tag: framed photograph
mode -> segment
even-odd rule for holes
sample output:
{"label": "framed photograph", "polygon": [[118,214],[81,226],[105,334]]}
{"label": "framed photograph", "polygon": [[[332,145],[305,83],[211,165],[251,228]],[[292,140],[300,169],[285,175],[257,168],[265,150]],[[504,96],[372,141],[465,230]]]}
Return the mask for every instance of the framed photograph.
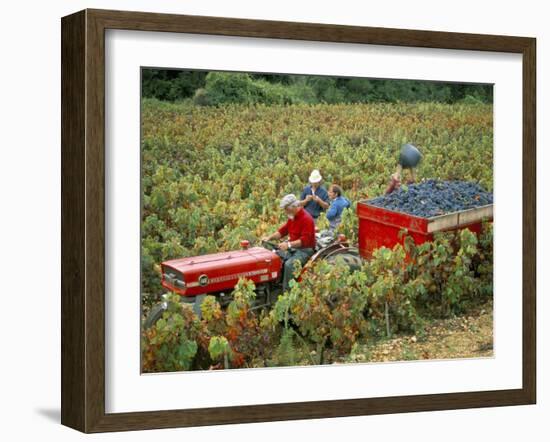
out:
{"label": "framed photograph", "polygon": [[536,124],[535,113],[536,43],[534,38],[85,9],[62,20],[62,423],[83,433],[530,404],[536,402]]}

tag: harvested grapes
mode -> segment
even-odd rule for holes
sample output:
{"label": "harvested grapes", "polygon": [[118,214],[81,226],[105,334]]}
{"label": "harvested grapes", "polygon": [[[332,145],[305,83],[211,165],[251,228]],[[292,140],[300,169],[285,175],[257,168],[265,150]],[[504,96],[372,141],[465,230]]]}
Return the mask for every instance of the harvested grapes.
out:
{"label": "harvested grapes", "polygon": [[368,201],[371,205],[420,217],[427,218],[454,212],[475,208],[493,203],[493,194],[484,190],[478,183],[459,181],[441,181],[430,179],[420,183],[404,186],[390,194],[375,198]]}

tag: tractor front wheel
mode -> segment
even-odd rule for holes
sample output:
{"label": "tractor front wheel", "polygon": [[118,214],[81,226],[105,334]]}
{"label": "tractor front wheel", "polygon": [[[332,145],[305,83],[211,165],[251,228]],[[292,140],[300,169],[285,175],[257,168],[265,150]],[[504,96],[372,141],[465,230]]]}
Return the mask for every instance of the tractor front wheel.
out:
{"label": "tractor front wheel", "polygon": [[[155,325],[158,320],[162,317],[163,313],[167,310],[168,306],[168,301],[164,301],[154,305],[149,312],[144,322],[144,329],[147,329]],[[188,303],[192,306],[194,312],[200,320],[202,316],[200,307],[206,296],[205,294],[195,296],[194,300]]]}
{"label": "tractor front wheel", "polygon": [[155,325],[157,321],[161,318],[163,314],[167,309],[168,305],[166,301],[157,304],[152,307],[144,322],[144,329],[148,329],[154,325]]}

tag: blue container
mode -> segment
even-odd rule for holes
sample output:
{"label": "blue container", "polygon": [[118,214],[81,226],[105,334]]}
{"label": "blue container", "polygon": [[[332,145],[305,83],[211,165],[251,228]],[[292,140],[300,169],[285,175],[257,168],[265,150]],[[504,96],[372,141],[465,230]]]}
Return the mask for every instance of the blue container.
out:
{"label": "blue container", "polygon": [[410,144],[404,144],[401,149],[399,160],[399,164],[404,168],[413,168],[417,166],[420,161],[422,157],[420,152],[414,145]]}

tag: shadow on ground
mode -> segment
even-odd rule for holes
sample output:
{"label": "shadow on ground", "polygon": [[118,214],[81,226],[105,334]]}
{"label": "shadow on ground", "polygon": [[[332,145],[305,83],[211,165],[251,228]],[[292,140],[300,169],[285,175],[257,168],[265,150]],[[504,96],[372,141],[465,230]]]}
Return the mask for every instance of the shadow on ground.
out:
{"label": "shadow on ground", "polygon": [[60,423],[60,409],[58,408],[40,408],[35,410],[36,413],[51,421],[56,423]]}

